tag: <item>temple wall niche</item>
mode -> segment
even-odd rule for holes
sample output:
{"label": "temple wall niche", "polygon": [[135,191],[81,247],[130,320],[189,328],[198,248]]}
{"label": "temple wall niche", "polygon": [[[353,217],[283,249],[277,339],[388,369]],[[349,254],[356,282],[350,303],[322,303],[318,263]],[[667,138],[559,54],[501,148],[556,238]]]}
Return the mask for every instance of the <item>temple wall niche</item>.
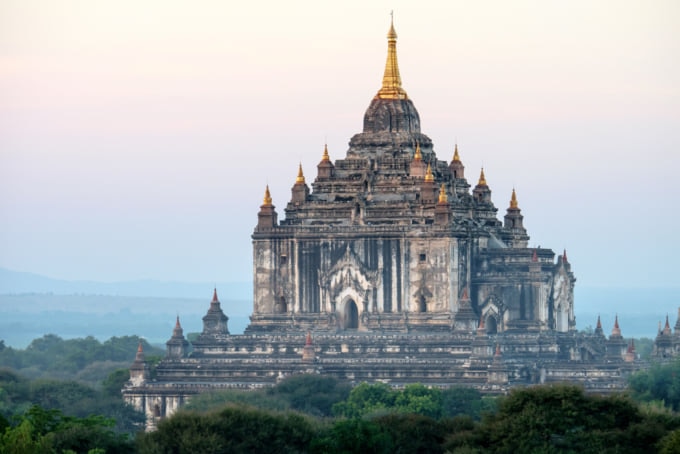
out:
{"label": "temple wall niche", "polygon": [[451,283],[456,280],[457,272],[454,266],[458,263],[457,258],[453,258],[454,248],[452,243],[456,241],[449,238],[432,238],[427,239],[411,241],[409,245],[408,266],[409,266],[408,299],[409,303],[406,309],[410,312],[434,312],[451,311],[452,301],[457,301],[457,282]]}
{"label": "temple wall niche", "polygon": [[[367,312],[398,312],[401,308],[402,284],[403,280],[401,275],[403,258],[401,241],[395,239],[375,238],[363,238],[354,240],[328,240],[322,245],[317,277],[314,281],[317,285],[323,311],[334,312],[339,302],[337,298],[347,287],[362,297],[357,303],[362,305],[361,310]],[[302,281],[314,278],[304,269],[299,272]]]}
{"label": "temple wall niche", "polygon": [[294,281],[295,269],[294,244],[288,240],[275,238],[276,239],[257,240],[253,241],[254,295],[254,312],[264,314],[276,313],[281,308],[281,302],[285,303],[287,311],[292,310],[291,303],[296,298],[292,285]]}

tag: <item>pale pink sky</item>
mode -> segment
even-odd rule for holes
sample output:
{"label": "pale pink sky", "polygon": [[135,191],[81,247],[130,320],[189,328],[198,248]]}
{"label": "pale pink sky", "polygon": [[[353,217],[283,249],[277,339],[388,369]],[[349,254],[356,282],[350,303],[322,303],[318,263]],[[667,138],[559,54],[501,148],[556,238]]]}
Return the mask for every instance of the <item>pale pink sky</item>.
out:
{"label": "pale pink sky", "polygon": [[482,164],[501,218],[514,185],[534,245],[567,250],[580,285],[678,286],[680,188],[675,177],[680,164],[680,3],[676,1],[440,1],[249,2],[6,0],[0,3],[0,266],[67,279],[115,280],[144,278],[197,281],[247,281],[252,275],[250,236],[267,182],[281,218],[300,161],[310,182],[327,140],[332,160],[344,156],[350,136],[361,130],[363,113],[381,83],[390,10],[394,9],[402,81],[420,113],[423,132],[432,138],[439,158],[449,160],[457,139],[469,181],[474,183]]}

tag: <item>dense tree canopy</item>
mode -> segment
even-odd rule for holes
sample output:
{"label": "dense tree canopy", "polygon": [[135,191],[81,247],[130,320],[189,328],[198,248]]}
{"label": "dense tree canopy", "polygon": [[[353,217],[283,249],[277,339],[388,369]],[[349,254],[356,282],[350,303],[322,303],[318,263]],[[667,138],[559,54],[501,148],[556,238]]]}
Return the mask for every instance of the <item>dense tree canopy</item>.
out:
{"label": "dense tree canopy", "polygon": [[[411,383],[398,390],[385,383],[351,385],[326,376],[303,374],[291,376],[271,388],[247,391],[235,390],[197,395],[178,413],[161,421],[156,432],[139,434],[144,416],[123,403],[120,391],[130,374],[127,368],[133,359],[139,337],[133,336],[100,342],[90,338],[68,341],[49,335],[33,341],[25,351],[0,347],[0,361],[18,365],[37,376],[53,373],[56,367],[48,361],[50,356],[66,369],[80,366],[84,369],[71,373],[70,380],[60,381],[49,378],[26,378],[12,369],[0,367],[0,453],[41,452],[98,454],[107,452],[174,453],[248,452],[371,453],[505,453],[524,452],[613,453],[680,452],[680,418],[676,413],[680,405],[680,362],[658,365],[630,377],[630,395],[597,396],[586,394],[581,387],[565,385],[544,386],[516,389],[504,397],[486,397],[474,389],[462,387],[439,389]],[[83,383],[84,371],[89,371],[94,387]],[[102,372],[122,358],[124,367]],[[138,433],[134,446],[124,435]],[[161,358],[151,355],[151,363]]]}
{"label": "dense tree canopy", "polygon": [[153,347],[145,340],[137,336],[112,337],[103,343],[92,337],[65,340],[53,334],[48,334],[33,340],[24,350],[8,347],[0,350],[0,367],[11,368],[29,378],[44,378],[79,381],[94,386],[98,384],[114,370],[127,367],[134,360],[138,345],[141,342],[148,357],[165,354],[163,350]]}
{"label": "dense tree canopy", "polygon": [[7,426],[0,436],[0,454],[15,454],[24,453],[28,454],[59,453],[130,453],[133,446],[126,436],[115,433],[112,429],[113,421],[107,419],[100,416],[91,416],[84,418],[80,418],[64,416],[59,410],[47,410],[37,406],[32,406],[24,414],[14,418],[14,424]]}
{"label": "dense tree canopy", "polygon": [[181,454],[208,453],[255,453],[259,452],[298,453],[306,452],[316,431],[313,423],[307,418],[294,413],[276,413],[250,408],[229,405],[218,412],[200,413],[183,411],[161,422],[156,431],[140,434],[137,441],[138,452],[142,454],[171,453]]}
{"label": "dense tree canopy", "polygon": [[666,364],[656,364],[647,370],[640,371],[632,375],[629,381],[629,386],[635,399],[647,402],[652,401],[659,401],[676,412],[680,411],[680,360],[676,360]]}

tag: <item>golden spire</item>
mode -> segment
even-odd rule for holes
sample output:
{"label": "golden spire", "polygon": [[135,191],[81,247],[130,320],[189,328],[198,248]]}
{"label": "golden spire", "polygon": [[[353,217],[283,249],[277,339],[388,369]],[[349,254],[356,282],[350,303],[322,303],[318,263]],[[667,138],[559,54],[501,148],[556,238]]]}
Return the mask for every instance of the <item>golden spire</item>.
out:
{"label": "golden spire", "polygon": [[448,199],[444,183],[442,183],[440,189],[438,201],[441,205],[442,204],[448,203]]}
{"label": "golden spire", "polygon": [[434,177],[432,173],[431,165],[428,162],[428,165],[424,181],[430,183],[434,182]]}
{"label": "golden spire", "polygon": [[422,159],[422,156],[421,149],[418,141],[417,143],[414,158],[414,160],[419,161],[423,160]]}
{"label": "golden spire", "polygon": [[296,178],[296,184],[305,184],[305,176],[304,178],[302,167],[300,162],[299,167],[298,174]]}
{"label": "golden spire", "polygon": [[513,187],[512,194],[510,204],[510,208],[518,208],[518,201],[517,201],[515,189]]}
{"label": "golden spire", "polygon": [[330,158],[328,153],[327,144],[325,144],[324,149],[323,158],[322,156],[322,161],[330,161]]}
{"label": "golden spire", "polygon": [[460,162],[460,159],[457,144],[456,142],[455,146],[453,160],[453,162]]}
{"label": "golden spire", "polygon": [[479,186],[486,186],[487,184],[485,177],[484,171],[482,167],[478,183]]}
{"label": "golden spire", "polygon": [[381,88],[375,98],[384,99],[409,99],[401,84],[401,80],[398,65],[396,49],[396,45],[397,35],[394,28],[392,17],[390,29],[387,36],[388,40],[388,54]]}
{"label": "golden spire", "polygon": [[263,201],[263,204],[267,206],[271,206],[272,204],[272,199],[270,193],[270,191],[268,186],[267,184],[266,188]]}

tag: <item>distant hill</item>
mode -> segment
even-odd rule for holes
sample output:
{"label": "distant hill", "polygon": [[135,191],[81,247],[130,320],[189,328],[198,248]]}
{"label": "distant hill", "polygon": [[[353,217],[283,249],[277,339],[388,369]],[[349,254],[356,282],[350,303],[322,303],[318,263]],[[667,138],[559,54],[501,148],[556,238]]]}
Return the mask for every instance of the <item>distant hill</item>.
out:
{"label": "distant hill", "polygon": [[12,271],[4,268],[0,268],[0,294],[37,294],[49,293],[59,295],[104,295],[138,297],[200,298],[211,298],[213,287],[217,286],[220,296],[238,300],[247,299],[252,300],[252,283],[248,282],[189,283],[185,282],[170,282],[150,280],[123,281],[117,282],[73,281],[55,279],[33,273]]}

